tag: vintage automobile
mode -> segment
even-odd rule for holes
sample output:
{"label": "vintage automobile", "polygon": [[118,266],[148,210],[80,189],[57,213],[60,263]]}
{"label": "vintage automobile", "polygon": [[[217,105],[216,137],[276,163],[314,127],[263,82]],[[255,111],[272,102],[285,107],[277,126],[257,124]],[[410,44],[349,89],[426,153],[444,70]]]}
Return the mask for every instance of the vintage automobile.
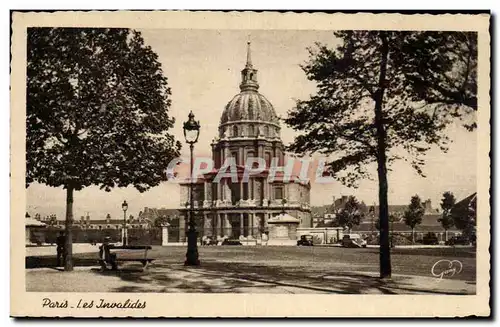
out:
{"label": "vintage automobile", "polygon": [[313,236],[311,235],[301,235],[299,240],[297,242],[297,246],[313,246]]}
{"label": "vintage automobile", "polygon": [[342,239],[341,243],[343,247],[358,248],[363,247],[364,249],[367,245],[367,242],[358,234],[345,234]]}
{"label": "vintage automobile", "polygon": [[242,244],[239,240],[235,239],[227,239],[227,238],[223,240],[221,245],[242,245]]}
{"label": "vintage automobile", "polygon": [[467,237],[461,236],[454,236],[446,241],[445,244],[446,245],[452,245],[450,246],[457,245],[470,245],[471,243],[471,242]]}
{"label": "vintage automobile", "polygon": [[201,245],[208,246],[212,245],[216,245],[218,244],[217,240],[213,237],[209,236],[203,236],[201,240]]}
{"label": "vintage automobile", "polygon": [[435,245],[439,244],[439,241],[435,233],[430,232],[423,236],[422,243],[425,245]]}

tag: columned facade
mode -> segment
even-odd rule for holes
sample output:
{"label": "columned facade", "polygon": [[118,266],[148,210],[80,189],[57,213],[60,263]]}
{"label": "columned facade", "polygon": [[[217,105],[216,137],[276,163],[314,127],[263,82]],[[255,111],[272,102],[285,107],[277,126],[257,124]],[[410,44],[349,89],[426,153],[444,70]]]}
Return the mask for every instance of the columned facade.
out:
{"label": "columned facade", "polygon": [[[258,92],[257,71],[252,65],[250,47],[248,43],[247,59],[245,67],[241,72],[240,92],[229,101],[222,113],[218,130],[218,135],[212,142],[212,158],[214,162],[214,170],[198,179],[194,185],[194,197],[197,226],[203,235],[217,237],[242,238],[258,238],[267,231],[267,221],[274,216],[278,215],[284,211],[300,220],[300,227],[312,227],[310,208],[310,184],[293,175],[286,178],[279,172],[272,182],[269,178],[271,167],[283,167],[285,160],[284,146],[281,140],[279,120],[272,105],[263,95]],[[188,183],[183,183],[181,187],[181,211],[187,219],[187,213],[189,200]],[[237,180],[226,177],[217,182],[216,177],[220,170],[228,174],[231,170],[227,166],[232,163],[236,164]],[[246,181],[244,175],[245,168],[259,170],[259,174],[253,172]]]}

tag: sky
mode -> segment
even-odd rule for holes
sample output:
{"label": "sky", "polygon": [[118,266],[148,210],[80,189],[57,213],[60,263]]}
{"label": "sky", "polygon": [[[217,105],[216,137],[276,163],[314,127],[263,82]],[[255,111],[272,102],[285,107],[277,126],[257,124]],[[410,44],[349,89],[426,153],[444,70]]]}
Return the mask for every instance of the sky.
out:
{"label": "sky", "polygon": [[[141,30],[146,43],[157,53],[172,92],[170,114],[176,121],[172,134],[183,143],[182,125],[191,109],[201,124],[200,138],[195,147],[196,156],[211,156],[210,142],[217,134],[217,126],[224,107],[239,92],[240,72],[245,66],[247,41],[252,40],[252,63],[258,71],[259,90],[273,105],[279,117],[284,117],[294,105],[294,99],[306,99],[315,92],[315,84],[307,80],[300,66],[309,58],[307,48],[318,42],[334,47],[337,43],[332,31],[287,31],[203,30]],[[419,177],[408,164],[401,161],[394,164],[389,176],[389,204],[407,204],[412,195],[418,194],[422,199],[431,199],[434,207],[438,207],[443,192],[452,191],[459,200],[476,191],[477,152],[476,133],[467,132],[459,126],[451,126],[447,132],[452,142],[447,153],[443,153],[438,149],[433,149],[427,153],[425,170],[426,178]],[[96,187],[89,187],[74,194],[74,216],[77,218],[88,213],[92,219],[103,219],[109,212],[113,218],[124,217],[120,205],[125,199],[129,204],[129,213],[135,216],[146,207],[178,208],[180,204],[179,187],[176,183],[166,182],[144,193],[140,193],[131,187],[113,190],[109,192],[101,191]],[[375,166],[369,166],[374,180],[362,180],[357,189],[346,188],[339,183],[323,184],[312,184],[311,195],[311,205],[331,204],[334,196],[353,195],[368,204],[377,203],[378,191]],[[27,211],[32,215],[39,213],[43,215],[57,214],[58,219],[65,219],[65,190],[33,183],[27,190]],[[292,141],[296,133],[282,124],[281,137],[286,146]],[[189,147],[183,146],[182,156],[187,157]]]}

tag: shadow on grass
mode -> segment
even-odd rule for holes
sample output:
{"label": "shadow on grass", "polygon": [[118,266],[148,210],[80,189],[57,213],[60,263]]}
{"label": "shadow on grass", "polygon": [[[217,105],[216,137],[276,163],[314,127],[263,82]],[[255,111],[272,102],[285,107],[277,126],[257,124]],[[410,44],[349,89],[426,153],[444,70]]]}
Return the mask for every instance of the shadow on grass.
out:
{"label": "shadow on grass", "polygon": [[[208,293],[248,293],[252,292],[267,293],[306,293],[315,292],[322,293],[355,294],[371,293],[384,294],[414,293],[449,294],[464,294],[459,290],[449,292],[420,288],[412,283],[409,277],[398,276],[393,280],[381,280],[372,274],[352,273],[347,271],[331,270],[320,264],[316,265],[304,263],[296,266],[290,265],[273,265],[262,262],[228,262],[220,259],[204,260],[200,267],[185,267],[179,263],[177,256],[171,256],[165,259],[155,261],[147,270],[143,271],[140,265],[128,265],[120,266],[118,271],[101,271],[98,267],[98,254],[86,254],[73,257],[75,266],[88,267],[96,267],[90,270],[96,274],[117,277],[130,284],[106,291],[121,292],[169,292]],[[26,257],[26,269],[45,267],[50,268],[56,268],[56,258],[52,256]]]}
{"label": "shadow on grass", "polygon": [[458,295],[462,292],[449,292],[434,290],[420,289],[410,283],[407,277],[399,277],[395,280],[382,280],[377,277],[357,273],[337,272],[314,274],[299,267],[294,268],[286,267],[276,267],[243,263],[205,262],[199,267],[185,267],[162,262],[158,262],[146,272],[134,272],[122,270],[115,272],[95,272],[102,274],[113,274],[125,281],[129,282],[134,285],[120,287],[112,291],[119,292],[162,292],[205,293],[322,293],[349,294],[363,294],[367,293],[384,294],[419,293]]}
{"label": "shadow on grass", "polygon": [[[25,269],[42,268],[53,268],[58,269],[57,260],[56,256],[30,256],[25,258]],[[98,257],[96,254],[95,257],[90,256],[86,257],[73,257],[74,266],[79,266],[83,267],[96,266],[98,265]]]}

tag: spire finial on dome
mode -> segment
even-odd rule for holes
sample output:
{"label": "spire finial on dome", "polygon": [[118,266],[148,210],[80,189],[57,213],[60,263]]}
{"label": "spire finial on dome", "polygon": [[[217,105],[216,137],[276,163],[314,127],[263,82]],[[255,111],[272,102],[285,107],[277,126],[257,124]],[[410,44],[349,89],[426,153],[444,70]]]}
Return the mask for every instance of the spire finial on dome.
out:
{"label": "spire finial on dome", "polygon": [[246,67],[248,68],[252,68],[251,53],[251,42],[249,39],[247,42],[247,54]]}

